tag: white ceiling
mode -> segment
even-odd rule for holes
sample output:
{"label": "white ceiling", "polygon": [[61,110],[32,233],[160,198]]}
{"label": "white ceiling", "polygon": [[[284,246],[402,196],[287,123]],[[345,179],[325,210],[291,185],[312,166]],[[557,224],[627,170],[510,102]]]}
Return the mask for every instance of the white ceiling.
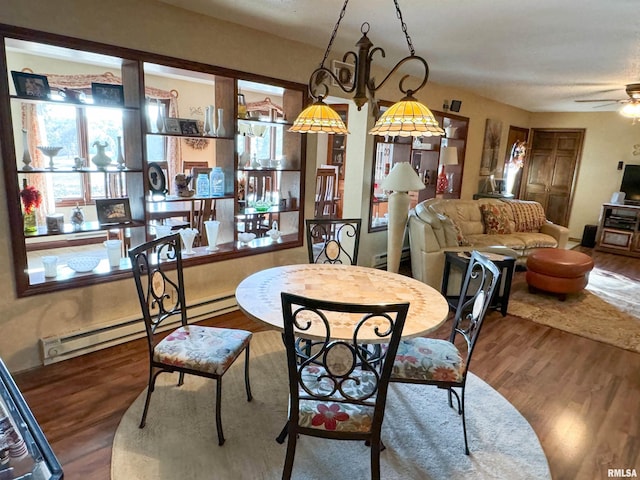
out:
{"label": "white ceiling", "polygon": [[[417,54],[429,62],[431,81],[461,88],[486,97],[531,111],[599,111],[616,110],[620,105],[599,103],[576,103],[575,99],[625,99],[624,85],[640,81],[640,0],[398,0]],[[159,0],[166,3],[312,45],[324,50],[343,4],[342,0]],[[360,25],[366,21],[370,23],[369,37],[375,45],[386,50],[386,58],[374,57],[375,64],[385,64],[390,68],[409,52],[392,0],[350,0],[332,51],[338,56],[355,48],[354,44],[360,37]]]}

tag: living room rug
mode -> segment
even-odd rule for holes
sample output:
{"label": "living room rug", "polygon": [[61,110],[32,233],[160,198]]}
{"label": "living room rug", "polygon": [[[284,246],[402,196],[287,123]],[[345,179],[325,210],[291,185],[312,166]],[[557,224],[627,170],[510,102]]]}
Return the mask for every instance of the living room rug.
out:
{"label": "living room rug", "polygon": [[523,318],[595,340],[640,353],[640,309],[637,304],[640,297],[640,282],[627,276],[595,268],[589,275],[589,282],[585,290],[576,294],[567,295],[566,301],[560,301],[556,295],[541,292],[529,293],[525,278],[525,272],[515,272],[509,303],[508,313]]}
{"label": "living room rug", "polygon": [[[280,335],[274,331],[254,334],[251,346],[251,378],[254,400],[246,402],[243,379],[243,361],[237,361],[224,377],[222,413],[226,442],[221,448],[217,443],[214,411],[215,381],[186,375],[183,387],[176,387],[177,375],[161,374],[152,397],[145,429],[138,428],[144,402],[144,391],[125,413],[115,435],[113,446],[111,480],[240,479],[281,479],[286,447],[274,441],[286,421],[288,391],[285,354]],[[467,424],[471,456],[465,456],[461,418],[448,405],[446,392],[429,386],[391,384],[383,430],[383,438],[386,448],[381,455],[382,478],[389,480],[470,478],[477,479],[551,479],[548,464],[536,434],[526,420],[505,398],[476,376],[470,374],[467,387]],[[361,442],[328,440],[301,436],[297,443],[293,479],[370,478],[370,449]]]}

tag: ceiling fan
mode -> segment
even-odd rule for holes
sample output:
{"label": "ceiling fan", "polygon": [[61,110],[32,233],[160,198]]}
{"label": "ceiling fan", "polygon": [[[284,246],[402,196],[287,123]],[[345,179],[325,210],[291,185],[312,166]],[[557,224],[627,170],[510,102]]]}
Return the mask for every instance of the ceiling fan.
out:
{"label": "ceiling fan", "polygon": [[626,85],[625,90],[629,98],[623,99],[608,98],[602,99],[576,100],[574,101],[580,103],[595,102],[599,103],[610,102],[605,105],[599,105],[604,106],[614,103],[629,104],[640,104],[640,83],[634,83]]}

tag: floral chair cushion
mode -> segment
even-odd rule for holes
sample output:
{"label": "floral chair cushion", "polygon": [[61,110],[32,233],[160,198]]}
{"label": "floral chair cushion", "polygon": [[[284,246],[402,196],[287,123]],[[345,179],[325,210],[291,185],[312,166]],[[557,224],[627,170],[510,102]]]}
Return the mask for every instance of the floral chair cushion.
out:
{"label": "floral chair cushion", "polygon": [[175,330],[156,345],[153,357],[154,361],[162,363],[191,369],[212,374],[222,375],[249,343],[252,336],[252,332],[236,329],[230,329],[189,325]]}
{"label": "floral chair cushion", "polygon": [[[374,413],[375,394],[369,401],[372,405],[365,405],[337,402],[336,400],[345,398],[338,391],[325,400],[315,399],[303,399],[310,396],[301,385],[300,387],[299,416],[299,426],[331,431],[370,432]],[[377,387],[374,374],[356,369],[351,375],[359,381],[347,381],[342,385],[346,395],[358,398],[371,394]],[[321,379],[326,371],[320,367],[310,366],[304,368],[301,376],[303,384],[315,395],[329,395],[332,389],[333,383],[327,378]]]}
{"label": "floral chair cushion", "polygon": [[400,341],[392,372],[392,378],[398,378],[429,381],[461,382],[463,379],[465,363],[459,351],[455,345],[446,340],[419,337]]}

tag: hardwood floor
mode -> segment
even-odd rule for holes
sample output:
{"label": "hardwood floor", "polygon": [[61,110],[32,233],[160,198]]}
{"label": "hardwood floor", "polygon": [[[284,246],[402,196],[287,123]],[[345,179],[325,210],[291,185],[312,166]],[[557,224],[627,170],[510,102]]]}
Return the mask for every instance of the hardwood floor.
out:
{"label": "hardwood floor", "polygon": [[[526,417],[537,434],[547,456],[553,478],[557,480],[607,479],[607,468],[634,468],[640,473],[640,354],[624,350],[515,317],[492,313],[487,319],[477,346],[471,370],[501,393]],[[140,340],[16,375],[15,379],[63,466],[66,479],[110,479],[111,442],[123,412],[146,387],[147,373],[146,341]],[[584,249],[580,249],[593,256],[596,265],[624,274],[640,281],[640,260]],[[261,328],[237,311],[205,323],[257,330]],[[450,328],[446,325],[435,334],[446,337]],[[466,402],[474,401],[469,395]]]}

